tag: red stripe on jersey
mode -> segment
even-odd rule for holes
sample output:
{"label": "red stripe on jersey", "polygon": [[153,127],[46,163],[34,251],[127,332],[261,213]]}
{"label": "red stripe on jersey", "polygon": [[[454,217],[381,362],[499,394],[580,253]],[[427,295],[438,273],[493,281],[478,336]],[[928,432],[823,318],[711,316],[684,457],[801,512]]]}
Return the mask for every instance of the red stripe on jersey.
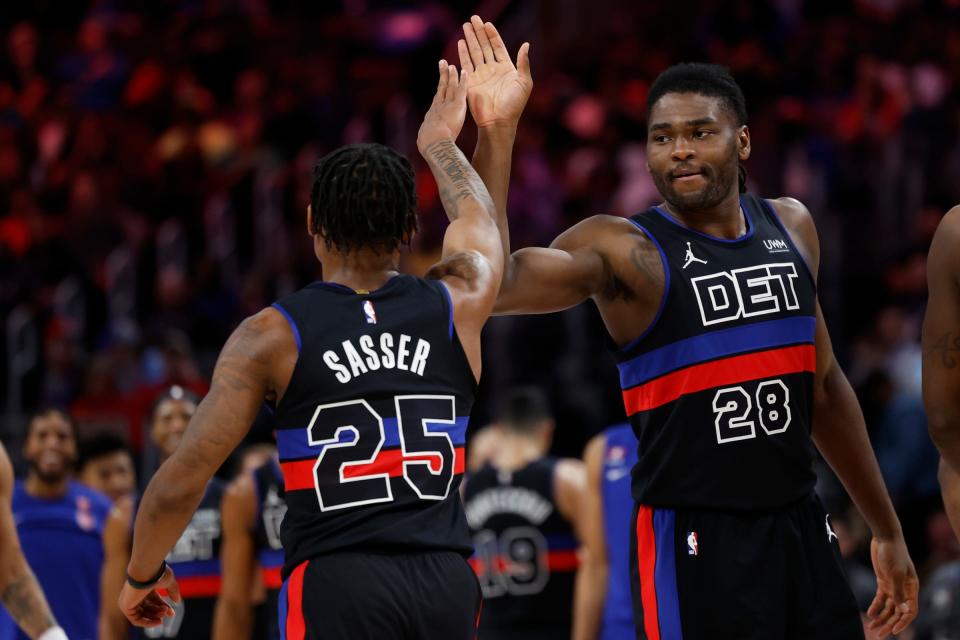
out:
{"label": "red stripe on jersey", "polygon": [[641,602],[643,617],[643,624],[647,640],[660,640],[657,596],[655,582],[656,550],[655,532],[653,526],[653,511],[651,507],[641,505],[638,510],[636,526],[638,564]]}
{"label": "red stripe on jersey", "polygon": [[281,567],[273,567],[271,568],[262,568],[262,573],[261,573],[263,585],[266,589],[279,590],[282,586]]}
{"label": "red stripe on jersey", "polygon": [[650,410],[673,401],[684,395],[710,389],[744,382],[794,373],[816,372],[816,351],[814,345],[801,345],[730,357],[685,368],[663,376],[639,386],[623,391],[623,399],[627,415],[631,416],[639,412]]}
{"label": "red stripe on jersey", "polygon": [[287,616],[285,623],[286,633],[286,640],[305,640],[306,630],[303,612],[303,588],[304,574],[309,562],[303,562],[293,570],[288,579],[287,594],[288,601]]}
{"label": "red stripe on jersey", "polygon": [[181,596],[185,598],[198,598],[215,597],[219,595],[221,588],[221,576],[190,576],[186,577],[177,578],[177,582],[180,589]]}
{"label": "red stripe on jersey", "polygon": [[551,571],[574,571],[578,568],[580,563],[578,554],[576,550],[564,550],[562,551],[549,551],[547,554],[547,562],[548,566]]}
{"label": "red stripe on jersey", "polygon": [[[403,458],[401,451],[397,449],[380,452],[372,463],[350,465],[343,469],[344,478],[358,478],[372,475],[388,473],[390,477],[399,477],[403,475],[403,461],[431,462],[431,469],[437,470],[438,465],[432,464],[440,460],[437,456],[427,456],[415,454]],[[315,486],[313,469],[316,461],[312,459],[280,463],[284,478],[286,491],[305,490],[313,490]],[[454,474],[463,474],[465,467],[464,447],[455,447]]]}

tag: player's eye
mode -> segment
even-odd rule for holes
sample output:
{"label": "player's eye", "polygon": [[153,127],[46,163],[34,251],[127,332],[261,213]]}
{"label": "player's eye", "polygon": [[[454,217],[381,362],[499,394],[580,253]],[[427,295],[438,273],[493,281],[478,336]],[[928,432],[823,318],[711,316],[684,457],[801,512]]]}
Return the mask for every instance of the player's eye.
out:
{"label": "player's eye", "polygon": [[667,142],[669,141],[669,137],[665,135],[658,135],[653,137],[653,141],[658,144],[662,144]]}
{"label": "player's eye", "polygon": [[708,130],[697,130],[694,134],[694,139],[704,139],[713,133]]}

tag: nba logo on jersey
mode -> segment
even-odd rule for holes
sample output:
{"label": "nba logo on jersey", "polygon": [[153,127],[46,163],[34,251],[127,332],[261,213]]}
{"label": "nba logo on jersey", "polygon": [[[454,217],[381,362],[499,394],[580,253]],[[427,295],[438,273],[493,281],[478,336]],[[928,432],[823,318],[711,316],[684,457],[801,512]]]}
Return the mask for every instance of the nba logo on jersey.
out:
{"label": "nba logo on jersey", "polygon": [[365,315],[367,324],[377,324],[377,318],[375,310],[373,305],[370,300],[366,300],[363,304],[363,308]]}
{"label": "nba logo on jersey", "polygon": [[687,540],[688,554],[690,556],[698,556],[699,552],[698,536],[696,532],[688,532],[686,540]]}

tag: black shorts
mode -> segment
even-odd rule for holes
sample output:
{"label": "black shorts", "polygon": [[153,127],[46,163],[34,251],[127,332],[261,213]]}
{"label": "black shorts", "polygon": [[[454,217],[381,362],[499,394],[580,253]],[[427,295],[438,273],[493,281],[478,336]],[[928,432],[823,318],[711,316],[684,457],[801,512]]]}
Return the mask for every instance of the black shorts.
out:
{"label": "black shorts", "polygon": [[390,554],[345,552],[315,558],[298,566],[283,584],[279,599],[279,616],[282,639],[287,640],[414,640],[418,639],[455,640],[473,640],[481,605],[480,587],[474,572],[462,556],[453,552]]}
{"label": "black shorts", "polygon": [[819,499],[813,496],[787,508],[753,513],[664,509],[641,506],[635,509],[631,556],[632,591],[638,640],[862,640],[864,636],[858,608],[843,571],[837,540]]}

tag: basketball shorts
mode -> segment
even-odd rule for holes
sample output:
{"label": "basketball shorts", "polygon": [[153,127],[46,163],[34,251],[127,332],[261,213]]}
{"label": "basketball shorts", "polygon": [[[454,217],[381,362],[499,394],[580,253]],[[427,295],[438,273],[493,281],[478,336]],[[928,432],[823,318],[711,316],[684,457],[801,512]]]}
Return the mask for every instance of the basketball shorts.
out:
{"label": "basketball shorts", "polygon": [[631,551],[632,592],[638,640],[860,640],[864,638],[860,613],[843,571],[837,538],[818,498],[813,496],[782,509],[747,513],[700,510],[671,510],[641,505],[635,509]]}
{"label": "basketball shorts", "polygon": [[452,552],[414,553],[403,554],[344,552],[315,558],[298,566],[283,584],[279,598],[279,620],[282,639],[287,640],[432,640],[473,640],[481,607],[481,590],[474,573],[462,555]]}

